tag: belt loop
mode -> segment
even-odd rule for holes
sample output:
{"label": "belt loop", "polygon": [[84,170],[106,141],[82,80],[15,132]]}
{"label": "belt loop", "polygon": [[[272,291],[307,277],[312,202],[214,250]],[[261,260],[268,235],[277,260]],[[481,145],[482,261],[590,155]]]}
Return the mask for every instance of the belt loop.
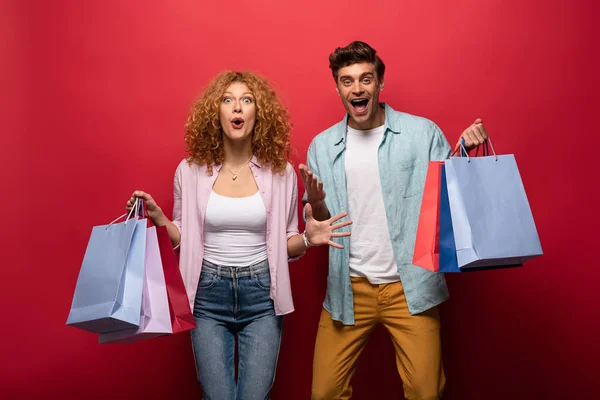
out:
{"label": "belt loop", "polygon": [[221,276],[221,266],[219,266],[221,265],[217,266],[217,276]]}

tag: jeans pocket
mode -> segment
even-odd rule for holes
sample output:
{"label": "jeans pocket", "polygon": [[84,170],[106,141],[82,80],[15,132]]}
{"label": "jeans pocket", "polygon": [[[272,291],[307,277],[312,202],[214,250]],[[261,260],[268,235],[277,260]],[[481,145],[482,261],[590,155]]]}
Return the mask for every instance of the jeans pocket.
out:
{"label": "jeans pocket", "polygon": [[208,289],[213,286],[218,279],[218,276],[212,273],[202,271],[200,279],[198,284],[198,288],[203,290]]}
{"label": "jeans pocket", "polygon": [[270,272],[265,272],[259,274],[252,277],[253,282],[260,288],[264,290],[270,290],[271,286]]}

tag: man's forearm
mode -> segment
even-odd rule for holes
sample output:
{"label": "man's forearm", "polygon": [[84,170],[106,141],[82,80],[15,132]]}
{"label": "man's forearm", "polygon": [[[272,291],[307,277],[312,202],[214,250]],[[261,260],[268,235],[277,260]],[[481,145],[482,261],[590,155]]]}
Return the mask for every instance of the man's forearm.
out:
{"label": "man's forearm", "polygon": [[317,220],[318,221],[322,221],[327,219],[330,218],[330,214],[328,209],[325,203],[325,201],[320,201],[322,202],[314,203],[310,203],[312,208],[313,218]]}

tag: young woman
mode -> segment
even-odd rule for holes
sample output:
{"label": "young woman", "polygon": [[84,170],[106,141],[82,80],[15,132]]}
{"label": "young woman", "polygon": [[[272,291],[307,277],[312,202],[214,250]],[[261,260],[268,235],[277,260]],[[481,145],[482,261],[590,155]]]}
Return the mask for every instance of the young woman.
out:
{"label": "young woman", "polygon": [[[187,121],[185,139],[189,157],[180,163],[175,174],[173,222],[169,220],[149,194],[141,191],[134,192],[127,205],[130,210],[137,196],[145,200],[149,216],[157,227],[166,225],[172,242],[180,250],[180,266],[197,326],[191,333],[199,380],[206,400],[253,399],[267,399],[273,384],[281,339],[283,316],[294,311],[289,278],[288,260],[301,256],[310,246],[327,245],[342,248],[330,238],[350,235],[350,232],[335,232],[352,222],[335,223],[348,214],[342,213],[324,221],[316,221],[309,206],[306,211],[306,230],[301,235],[298,231],[297,177],[289,161],[291,126],[288,113],[266,81],[254,74],[227,71],[219,75],[211,82],[203,95],[194,105]],[[236,384],[234,360],[236,336],[238,341],[238,378]]]}

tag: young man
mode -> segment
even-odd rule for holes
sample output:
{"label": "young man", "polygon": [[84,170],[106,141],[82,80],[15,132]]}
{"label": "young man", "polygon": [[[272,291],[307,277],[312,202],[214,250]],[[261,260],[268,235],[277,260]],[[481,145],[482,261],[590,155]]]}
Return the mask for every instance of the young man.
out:
{"label": "young man", "polygon": [[[343,120],[315,137],[308,150],[307,165],[299,165],[305,188],[303,202],[311,205],[314,218],[321,220],[347,210],[352,221],[352,236],[339,239],[345,250],[330,251],[328,285],[318,330],[314,355],[312,399],[349,399],[352,392],[350,381],[356,369],[358,359],[373,328],[380,323],[389,331],[395,348],[397,368],[403,382],[406,399],[439,399],[445,382],[441,356],[439,315],[436,306],[449,297],[443,274],[430,272],[411,264],[427,167],[430,160],[443,160],[450,155],[451,149],[441,130],[431,120],[396,111],[386,104],[379,103],[379,93],[384,87],[385,65],[372,47],[362,42],[354,42],[330,55],[330,64],[337,91],[347,112]],[[485,142],[488,136],[479,118],[461,135],[468,150]]]}

